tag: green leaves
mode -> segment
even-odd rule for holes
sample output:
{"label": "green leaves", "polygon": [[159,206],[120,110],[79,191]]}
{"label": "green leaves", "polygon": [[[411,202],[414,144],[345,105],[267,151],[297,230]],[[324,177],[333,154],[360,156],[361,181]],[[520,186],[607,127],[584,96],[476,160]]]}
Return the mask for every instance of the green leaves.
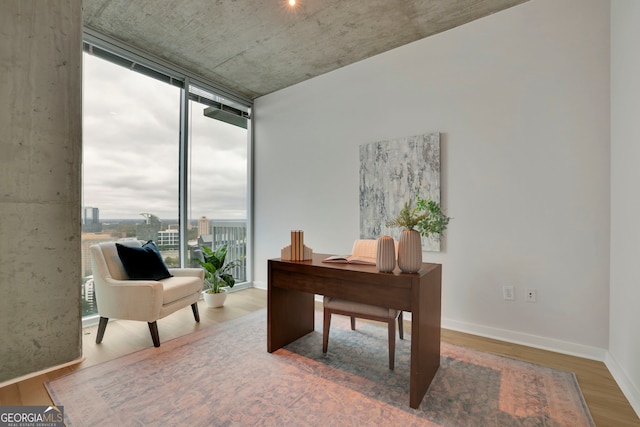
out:
{"label": "green leaves", "polygon": [[417,195],[415,207],[412,207],[412,200],[407,201],[403,208],[395,219],[386,224],[390,227],[401,227],[410,230],[416,229],[422,236],[436,235],[441,236],[446,229],[451,218],[444,214],[440,205],[431,198],[425,199]]}
{"label": "green leaves", "polygon": [[225,264],[227,252],[227,245],[219,246],[215,251],[204,245],[201,248],[203,252],[203,261],[196,259],[197,263],[205,269],[205,288],[208,293],[218,293],[223,292],[221,288],[226,287],[232,288],[235,283],[235,278],[228,272],[240,264],[238,260]]}
{"label": "green leaves", "polygon": [[419,206],[412,207],[412,201],[410,200],[405,203],[403,208],[395,219],[387,223],[387,226],[392,227],[401,227],[409,230],[413,230],[417,226],[419,222],[423,220],[425,215],[421,214]]}

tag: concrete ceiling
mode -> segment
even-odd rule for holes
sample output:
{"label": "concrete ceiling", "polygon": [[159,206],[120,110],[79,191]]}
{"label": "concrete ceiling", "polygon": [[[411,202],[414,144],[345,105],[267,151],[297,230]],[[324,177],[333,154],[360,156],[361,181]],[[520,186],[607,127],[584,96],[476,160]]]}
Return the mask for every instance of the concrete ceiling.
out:
{"label": "concrete ceiling", "polygon": [[284,0],[83,0],[83,20],[86,27],[146,51],[252,99],[278,90],[369,57],[469,22],[529,0],[297,0],[296,8],[290,8]]}

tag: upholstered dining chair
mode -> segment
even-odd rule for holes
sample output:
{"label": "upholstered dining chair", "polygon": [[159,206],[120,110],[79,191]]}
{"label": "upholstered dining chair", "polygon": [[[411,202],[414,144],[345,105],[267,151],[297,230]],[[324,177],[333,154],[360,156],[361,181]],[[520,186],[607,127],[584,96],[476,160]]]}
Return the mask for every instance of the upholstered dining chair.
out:
{"label": "upholstered dining chair", "polygon": [[204,270],[200,268],[171,268],[167,269],[156,246],[151,242],[143,243],[137,240],[127,240],[115,242],[105,242],[90,246],[90,252],[97,308],[100,318],[96,342],[101,344],[109,318],[118,319],[144,321],[148,323],[154,346],[159,348],[160,342],[157,324],[157,320],[190,305],[196,322],[200,321],[197,303],[203,287],[204,277]]}
{"label": "upholstered dining chair", "polygon": [[[362,318],[387,323],[388,327],[389,361],[389,369],[394,370],[395,354],[395,322],[398,321],[398,330],[400,339],[403,339],[403,318],[401,310],[371,305],[342,299],[325,296],[323,300],[324,313],[323,326],[323,353],[327,353],[331,319],[331,314],[338,314],[350,317],[351,325],[351,330],[355,330],[355,318]],[[377,246],[370,240],[355,240],[352,253],[358,253],[368,257],[376,258]]]}

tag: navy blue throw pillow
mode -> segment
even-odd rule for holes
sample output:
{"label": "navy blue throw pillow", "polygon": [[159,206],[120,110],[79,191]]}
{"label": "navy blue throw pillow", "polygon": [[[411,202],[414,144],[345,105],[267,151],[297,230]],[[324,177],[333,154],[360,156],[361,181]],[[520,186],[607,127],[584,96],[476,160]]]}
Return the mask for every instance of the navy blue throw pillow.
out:
{"label": "navy blue throw pillow", "polygon": [[135,280],[161,280],[172,276],[169,272],[156,245],[151,241],[149,241],[141,247],[126,246],[118,243],[116,243],[117,252],[125,270],[130,279]]}

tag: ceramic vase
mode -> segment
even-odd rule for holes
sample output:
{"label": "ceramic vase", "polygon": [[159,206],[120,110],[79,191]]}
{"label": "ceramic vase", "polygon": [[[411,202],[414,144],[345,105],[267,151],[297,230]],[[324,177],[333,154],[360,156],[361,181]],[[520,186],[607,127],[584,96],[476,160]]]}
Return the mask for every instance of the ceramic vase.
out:
{"label": "ceramic vase", "polygon": [[406,230],[406,229],[401,232],[398,245],[398,266],[403,273],[414,273],[420,270],[422,263],[422,256],[421,237],[418,231],[414,230]]}
{"label": "ceramic vase", "polygon": [[389,236],[381,236],[378,240],[377,247],[377,251],[376,264],[378,271],[383,272],[391,272],[395,269],[396,261],[395,247],[395,243],[393,238]]}

